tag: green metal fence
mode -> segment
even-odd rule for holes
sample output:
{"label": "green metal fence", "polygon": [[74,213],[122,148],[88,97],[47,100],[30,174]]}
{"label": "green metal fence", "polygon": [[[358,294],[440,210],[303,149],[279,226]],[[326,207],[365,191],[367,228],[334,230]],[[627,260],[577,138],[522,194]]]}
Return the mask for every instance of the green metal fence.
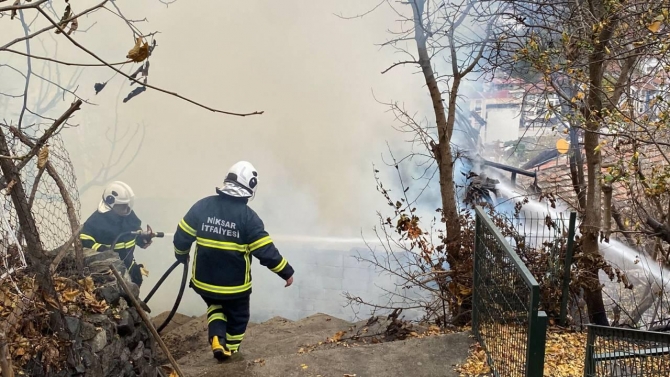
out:
{"label": "green metal fence", "polygon": [[[533,213],[523,210],[520,216],[504,217],[504,224],[500,224],[503,228],[503,234],[511,240],[511,245],[513,249],[538,280],[541,290],[540,309],[544,310],[550,318],[558,318],[561,324],[567,325],[568,304],[570,295],[569,287],[571,278],[571,266],[573,261],[576,218],[575,212],[550,216],[545,213]],[[531,270],[535,267],[539,270]]]}
{"label": "green metal fence", "polygon": [[649,377],[670,377],[670,334],[630,329],[589,325],[587,338],[584,377],[636,377],[640,376]]}
{"label": "green metal fence", "polygon": [[473,290],[473,333],[486,352],[489,364],[497,377],[543,377],[545,344],[547,321],[546,313],[538,310],[540,299],[540,286],[528,269],[481,207],[476,206],[476,221]]}

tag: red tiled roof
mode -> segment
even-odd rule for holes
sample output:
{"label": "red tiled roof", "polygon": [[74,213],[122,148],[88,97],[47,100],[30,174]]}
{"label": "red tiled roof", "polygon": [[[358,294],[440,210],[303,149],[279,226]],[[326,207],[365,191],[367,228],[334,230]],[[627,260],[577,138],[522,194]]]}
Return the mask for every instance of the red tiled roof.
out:
{"label": "red tiled roof", "polygon": [[[543,193],[552,193],[573,208],[578,208],[577,198],[573,185],[571,177],[569,162],[567,155],[560,155],[558,158],[547,162],[537,167],[537,183]],[[647,145],[639,149],[641,166],[643,174],[650,174],[652,167],[667,163],[664,157],[655,145]],[[608,165],[615,164],[622,160],[630,160],[634,153],[628,148],[623,148],[616,149],[610,146],[606,146],[602,148],[603,166],[601,170],[604,174],[608,174]],[[613,195],[612,200],[617,202],[621,208],[630,207],[631,203],[629,188],[624,183],[616,182],[612,185],[613,191]],[[524,177],[518,180],[527,187],[533,180]],[[586,164],[583,171],[586,175]],[[666,155],[670,158],[670,151]]]}

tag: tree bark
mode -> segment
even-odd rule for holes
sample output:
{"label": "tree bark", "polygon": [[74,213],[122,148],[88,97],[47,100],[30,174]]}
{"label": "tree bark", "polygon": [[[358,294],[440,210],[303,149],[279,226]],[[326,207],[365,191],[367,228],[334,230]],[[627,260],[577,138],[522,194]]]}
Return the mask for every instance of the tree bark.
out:
{"label": "tree bark", "polygon": [[[446,260],[450,267],[452,280],[448,283],[455,298],[463,287],[467,287],[471,284],[468,280],[471,276],[471,265],[466,261],[469,256],[463,255],[461,235],[461,230],[454,179],[454,158],[452,154],[451,142],[456,116],[456,104],[459,87],[463,75],[474,68],[474,62],[463,74],[458,71],[458,66],[453,61],[452,68],[453,81],[449,92],[448,107],[446,113],[444,103],[432,65],[431,59],[427,47],[427,40],[429,33],[423,23],[425,0],[414,0],[409,2],[413,10],[415,38],[420,65],[432,103],[438,135],[438,144],[431,144],[432,151],[438,166],[443,219],[446,227]],[[468,312],[471,306],[471,299],[461,297],[461,301],[454,299],[450,304],[452,319],[455,323],[467,322],[470,318],[463,314]],[[452,45],[452,56],[456,53]]]}
{"label": "tree bark", "polygon": [[[11,159],[0,159],[0,167],[4,176],[9,184],[14,183],[10,190],[10,196],[17,213],[18,220],[26,241],[26,254],[34,266],[44,265],[44,256],[38,230],[33,216],[28,203],[26,193],[20,175],[19,171],[14,163]],[[9,148],[6,140],[4,131],[0,127],[0,155],[11,156],[11,152]]]}
{"label": "tree bark", "polygon": [[[456,71],[449,97],[449,118],[447,118],[442,97],[431,63],[431,59],[428,53],[426,43],[427,37],[422,22],[425,0],[416,0],[411,2],[414,18],[415,37],[421,69],[432,101],[438,134],[438,144],[432,148],[437,162],[440,174],[440,187],[443,215],[446,220],[447,240],[448,250],[458,252],[461,246],[461,231],[458,213],[456,195],[453,179],[454,160],[452,154],[450,142],[455,120],[456,102],[460,80]],[[452,268],[455,266],[449,261]]]}

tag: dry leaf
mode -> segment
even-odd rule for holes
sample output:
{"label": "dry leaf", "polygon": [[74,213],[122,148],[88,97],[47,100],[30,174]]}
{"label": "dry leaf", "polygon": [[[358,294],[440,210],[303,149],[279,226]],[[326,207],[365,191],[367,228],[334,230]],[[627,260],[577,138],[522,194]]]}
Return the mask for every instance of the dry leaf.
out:
{"label": "dry leaf", "polygon": [[76,18],[71,21],[70,28],[67,33],[67,35],[71,35],[72,33],[78,29],[78,19]]}
{"label": "dry leaf", "polygon": [[329,342],[339,342],[342,338],[345,333],[346,335],[346,331],[338,331],[333,337],[329,339]]}
{"label": "dry leaf", "polygon": [[[17,13],[17,11],[16,10],[12,10],[10,19],[12,20],[16,17]],[[14,0],[16,1],[12,4],[15,6],[19,5],[20,4],[20,0]]]}
{"label": "dry leaf", "polygon": [[342,377],[355,377],[358,375],[354,374],[344,374],[344,376]]}
{"label": "dry leaf", "polygon": [[308,368],[309,367],[305,364],[301,364],[301,368],[304,370]]}
{"label": "dry leaf", "polygon": [[48,161],[49,155],[49,149],[48,145],[45,145],[39,152],[38,157],[38,161],[37,163],[38,169],[43,169]]}
{"label": "dry leaf", "polygon": [[58,27],[60,28],[55,31],[56,35],[61,33],[61,29],[65,29],[69,21],[68,20],[72,15],[71,8],[70,4],[68,4],[60,21],[59,22]]}
{"label": "dry leaf", "polygon": [[93,280],[90,276],[89,276],[84,279],[79,280],[79,284],[83,286],[87,292],[92,292],[95,290],[95,286]]}
{"label": "dry leaf", "polygon": [[657,20],[656,20],[646,27],[653,33],[657,33],[659,30],[661,26],[661,21]]}
{"label": "dry leaf", "polygon": [[170,374],[169,377],[179,377],[179,376],[176,371],[173,370]]}
{"label": "dry leaf", "polygon": [[62,293],[62,299],[66,302],[75,302],[80,293],[79,291],[75,290],[69,290]]}
{"label": "dry leaf", "polygon": [[135,46],[128,52],[126,57],[134,62],[141,62],[145,60],[149,55],[149,45],[145,42],[139,37],[137,37]]}

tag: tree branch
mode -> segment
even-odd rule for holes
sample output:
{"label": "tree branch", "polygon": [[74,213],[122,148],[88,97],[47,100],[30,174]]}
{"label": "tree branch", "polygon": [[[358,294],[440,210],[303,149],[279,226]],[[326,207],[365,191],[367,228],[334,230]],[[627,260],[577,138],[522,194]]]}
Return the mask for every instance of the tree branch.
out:
{"label": "tree branch", "polygon": [[228,115],[244,117],[254,115],[258,115],[263,114],[263,111],[257,111],[249,113],[238,113],[215,109],[204,105],[183,96],[182,96],[175,92],[171,92],[166,90],[140,81],[130,76],[106,62],[88,49],[80,44],[69,35],[43,10],[39,9],[40,13],[46,18],[59,30],[60,30],[62,35],[68,39],[71,43],[99,61],[119,74],[138,84],[176,97],[200,107],[216,113],[220,113]]}
{"label": "tree branch", "polygon": [[[52,24],[52,26],[48,26],[36,32],[24,37],[17,38],[10,42],[0,47],[0,51],[4,50],[13,45],[26,39],[30,39],[47,31],[57,28],[57,24]],[[109,0],[103,0],[102,2],[78,14],[73,16],[65,21],[69,22],[81,16],[96,10],[104,6]],[[40,0],[39,3],[34,3],[28,8],[34,8],[36,4],[40,4],[45,2],[47,0]]]}
{"label": "tree branch", "polygon": [[7,48],[7,49],[2,50],[12,53],[40,60],[50,61],[56,63],[63,65],[69,66],[90,67],[106,67],[111,66],[124,65],[133,62],[130,60],[122,62],[112,63],[77,63],[67,62],[47,57],[33,55]]}
{"label": "tree branch", "polygon": [[408,64],[421,64],[417,61],[401,61],[403,62],[398,62],[389,67],[380,73],[383,74],[384,74],[388,72],[392,69],[398,66]]}
{"label": "tree branch", "polygon": [[8,11],[19,11],[25,9],[36,8],[47,2],[49,0],[40,0],[33,3],[26,3],[18,5],[14,5],[2,7],[0,7],[0,13]]}
{"label": "tree branch", "polygon": [[[44,134],[37,140],[34,147],[26,155],[21,157],[21,163],[14,167],[19,171],[28,163],[33,156],[35,156],[47,141],[56,131],[75,111],[79,110],[82,103],[83,102],[77,99],[63,115],[57,119],[50,128],[46,130]],[[8,176],[6,175],[0,179],[0,187],[5,187]],[[21,135],[21,131],[20,131],[14,127],[10,127],[10,131],[15,135]],[[7,149],[7,153],[9,153],[9,149]]]}
{"label": "tree branch", "polygon": [[[30,42],[30,38],[25,40],[26,47],[27,65],[27,69],[24,88],[23,103],[19,117],[18,124],[18,128],[21,129],[23,119],[27,106],[28,97],[28,93],[32,71],[32,61],[30,57],[31,47]],[[24,17],[23,11],[19,10],[19,16],[24,32],[25,37],[30,33]]]}

